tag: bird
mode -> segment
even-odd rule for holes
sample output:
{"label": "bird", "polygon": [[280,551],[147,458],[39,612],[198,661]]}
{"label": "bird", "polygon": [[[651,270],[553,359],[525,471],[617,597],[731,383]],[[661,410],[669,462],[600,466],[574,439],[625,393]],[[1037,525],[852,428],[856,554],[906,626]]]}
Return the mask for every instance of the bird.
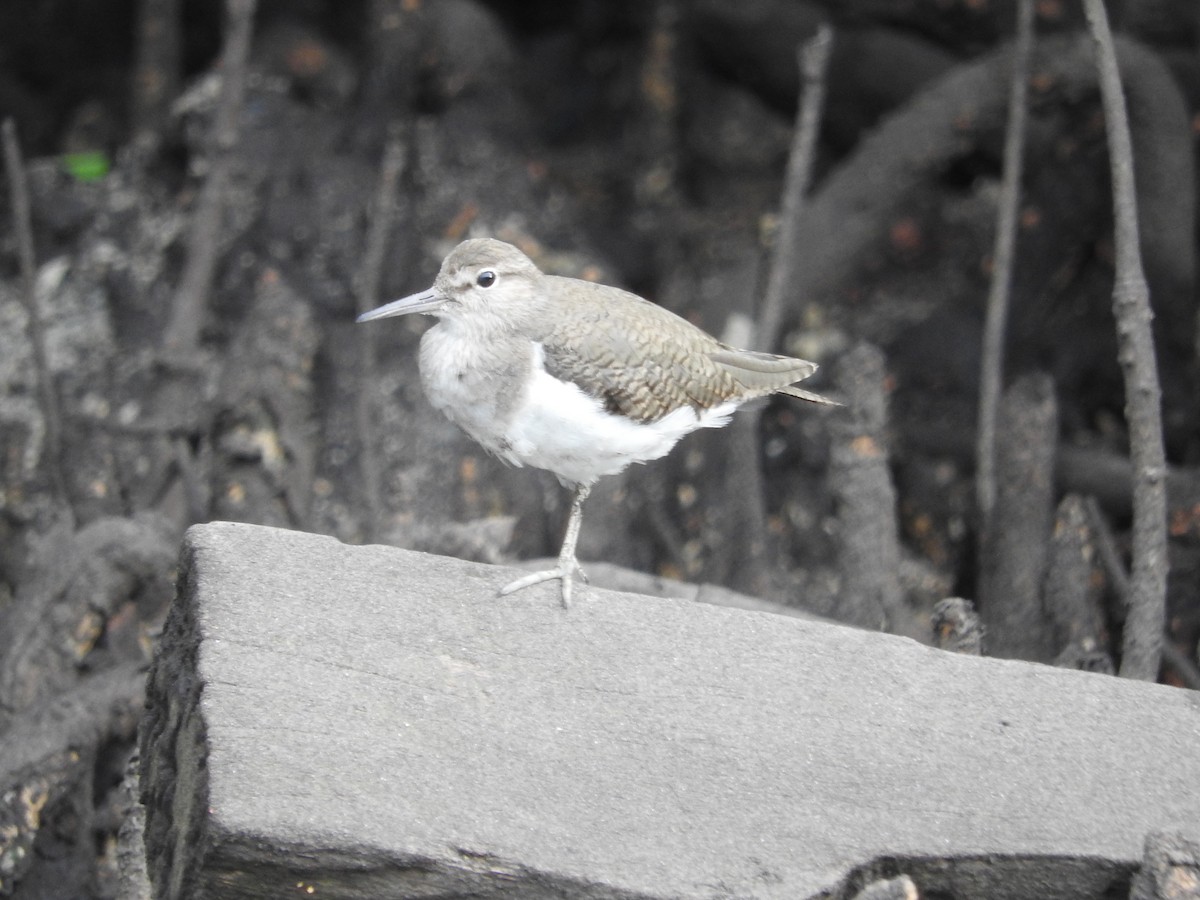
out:
{"label": "bird", "polygon": [[422,387],[429,402],[489,452],[509,464],[548,470],[574,495],[556,567],[523,576],[499,589],[501,597],[546,581],[559,580],[562,607],[570,606],[576,573],[586,581],[575,554],[584,503],[596,481],[634,464],[664,457],[688,432],[726,425],[735,409],[751,399],[777,393],[820,404],[841,404],[794,385],[817,371],[817,364],[802,359],[731,347],[665,308],[621,288],[545,273],[517,246],[488,237],[462,241],[445,258],[431,287],[358,315],[358,323],[411,314],[433,315],[439,321],[421,336],[418,359]]}

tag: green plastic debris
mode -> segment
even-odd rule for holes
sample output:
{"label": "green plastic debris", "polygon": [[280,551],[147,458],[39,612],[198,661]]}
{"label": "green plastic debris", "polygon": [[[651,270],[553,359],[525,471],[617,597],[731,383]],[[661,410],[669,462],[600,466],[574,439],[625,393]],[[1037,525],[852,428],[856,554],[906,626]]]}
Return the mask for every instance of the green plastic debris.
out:
{"label": "green plastic debris", "polygon": [[65,169],[75,178],[80,181],[87,182],[97,181],[105,177],[111,169],[111,163],[107,155],[101,151],[88,151],[64,154],[62,159]]}

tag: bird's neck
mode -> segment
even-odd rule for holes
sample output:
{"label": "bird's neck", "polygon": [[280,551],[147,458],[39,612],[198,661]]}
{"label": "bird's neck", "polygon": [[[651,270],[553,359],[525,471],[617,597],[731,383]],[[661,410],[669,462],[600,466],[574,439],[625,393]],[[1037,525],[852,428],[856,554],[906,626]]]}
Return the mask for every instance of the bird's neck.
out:
{"label": "bird's neck", "polygon": [[534,346],[530,339],[504,328],[480,329],[476,323],[444,319],[422,337],[420,348],[420,375],[425,392],[431,403],[488,450],[504,456],[506,444],[506,433],[510,420],[521,400],[533,363]]}
{"label": "bird's neck", "polygon": [[473,316],[467,317],[443,318],[422,337],[420,352],[422,376],[427,382],[453,383],[461,388],[484,392],[496,389],[501,377],[524,376],[531,366],[532,338],[511,322],[492,316]]}

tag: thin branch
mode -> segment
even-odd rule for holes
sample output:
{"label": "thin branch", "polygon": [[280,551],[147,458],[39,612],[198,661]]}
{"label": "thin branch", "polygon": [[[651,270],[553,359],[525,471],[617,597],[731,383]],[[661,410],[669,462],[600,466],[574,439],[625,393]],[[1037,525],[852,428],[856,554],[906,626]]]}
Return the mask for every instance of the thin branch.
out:
{"label": "thin branch", "polygon": [[45,425],[45,448],[44,457],[58,507],[72,515],[63,462],[62,413],[47,357],[45,333],[36,297],[35,278],[35,262],[28,183],[18,141],[16,125],[12,118],[5,118],[3,125],[3,141],[6,174],[10,185],[13,224],[18,246],[22,300],[25,305],[36,380],[36,389]]}
{"label": "thin branch", "polygon": [[1088,495],[1085,500],[1085,506],[1090,526],[1096,537],[1096,544],[1100,559],[1118,604],[1119,620],[1123,622],[1127,615],[1130,590],[1128,575],[1116,546],[1111,529],[1095,495]]}
{"label": "thin branch", "polygon": [[[395,218],[396,206],[396,187],[407,161],[407,148],[400,128],[393,123],[390,128],[381,163],[372,219],[368,233],[363,263],[362,276],[357,294],[357,311],[361,314],[377,305],[388,241]],[[375,333],[368,329],[363,333]]]}
{"label": "thin branch", "polygon": [[[357,298],[358,313],[366,312],[378,303],[384,261],[396,211],[396,187],[406,162],[406,147],[400,128],[392,122],[384,150]],[[361,386],[356,395],[357,428],[360,441],[360,468],[368,514],[364,535],[368,542],[375,541],[383,523],[382,481],[376,447],[372,404],[377,377],[376,349],[373,329],[362,329]]]}
{"label": "thin branch", "polygon": [[1140,253],[1132,152],[1128,117],[1114,47],[1103,0],[1084,0],[1085,10],[1095,44],[1110,155],[1114,197],[1115,277],[1113,297],[1120,360],[1125,378],[1126,410],[1134,475],[1134,501],[1131,582],[1129,612],[1124,631],[1120,676],[1154,681],[1158,676],[1162,649],[1168,561],[1165,486],[1166,470],[1161,418],[1161,395],[1151,328],[1152,312]]}
{"label": "thin branch", "polygon": [[758,319],[756,345],[768,350],[777,344],[787,298],[793,291],[801,261],[794,252],[798,227],[812,178],[812,170],[826,95],[826,76],[833,43],[833,31],[827,24],[821,24],[813,38],[799,48],[797,57],[802,79],[802,88],[785,177],[779,231],[775,238],[773,255],[766,293]]}
{"label": "thin branch", "polygon": [[1189,657],[1177,648],[1174,643],[1164,636],[1162,648],[1162,656],[1164,663],[1168,666],[1177,674],[1184,685],[1193,690],[1200,690],[1200,667]]}
{"label": "thin branch", "polygon": [[[1130,593],[1130,582],[1122,560],[1116,548],[1110,527],[1095,497],[1090,495],[1084,502],[1091,528],[1097,539],[1096,544],[1102,564],[1117,602],[1118,618],[1123,621],[1127,617]],[[1163,661],[1176,672],[1182,682],[1191,689],[1200,690],[1200,669],[1193,660],[1174,645],[1168,635],[1164,634],[1162,647]]]}
{"label": "thin branch", "polygon": [[980,533],[986,533],[996,494],[995,471],[996,461],[995,432],[1003,380],[1004,343],[1006,334],[1016,237],[1027,114],[1026,104],[1028,73],[1033,42],[1033,0],[1019,0],[1017,10],[1017,28],[1013,56],[1001,193],[998,206],[993,267],[981,355],[981,384],[978,419],[976,487],[978,509],[984,525]]}
{"label": "thin branch", "polygon": [[[209,519],[211,478],[205,478],[202,472],[203,466],[197,464],[187,438],[181,435],[171,438],[171,450],[184,493],[187,522],[201,522]],[[211,452],[208,443],[202,452]],[[174,481],[173,477],[164,487],[169,487]]]}
{"label": "thin branch", "polygon": [[[779,230],[775,237],[767,287],[755,329],[748,345],[770,350],[778,343],[786,302],[793,292],[800,261],[795,251],[795,237],[805,204],[824,106],[826,73],[832,45],[832,30],[823,23],[813,37],[797,49],[797,59],[803,82],[784,181]],[[729,540],[733,561],[742,574],[734,583],[740,588],[762,594],[768,589],[762,572],[767,546],[765,492],[759,462],[759,437],[762,406],[745,410],[734,422],[729,459],[732,470],[727,476],[729,520],[737,524]]]}
{"label": "thin branch", "polygon": [[186,266],[173,302],[164,339],[166,346],[185,351],[194,349],[198,343],[206,304],[217,262],[219,240],[234,151],[238,137],[238,121],[243,101],[256,0],[226,0],[226,32],[221,64],[222,80],[209,151],[210,170],[200,195],[189,236]]}

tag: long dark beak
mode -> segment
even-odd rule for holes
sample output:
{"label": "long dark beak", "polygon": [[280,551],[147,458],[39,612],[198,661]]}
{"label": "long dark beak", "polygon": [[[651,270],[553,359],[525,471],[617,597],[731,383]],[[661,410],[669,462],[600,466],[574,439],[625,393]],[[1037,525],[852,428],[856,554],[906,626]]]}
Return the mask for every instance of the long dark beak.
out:
{"label": "long dark beak", "polygon": [[432,313],[442,306],[445,301],[434,289],[430,289],[393,301],[357,316],[356,322],[360,323],[382,318],[418,313]]}

